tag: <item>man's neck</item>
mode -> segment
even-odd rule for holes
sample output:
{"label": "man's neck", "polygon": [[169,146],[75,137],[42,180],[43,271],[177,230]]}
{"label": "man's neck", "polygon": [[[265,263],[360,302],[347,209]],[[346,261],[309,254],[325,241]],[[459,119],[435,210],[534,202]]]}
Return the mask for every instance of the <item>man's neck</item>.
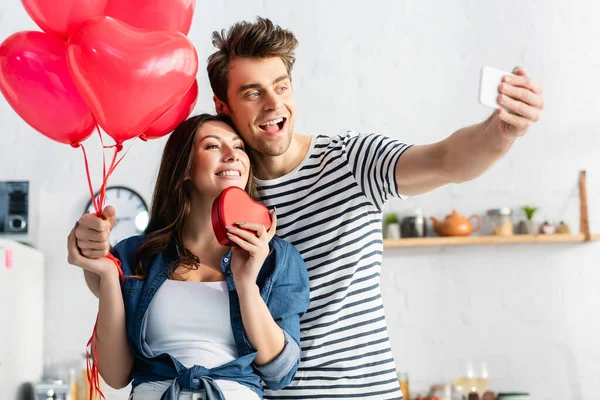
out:
{"label": "man's neck", "polygon": [[256,152],[253,154],[254,162],[254,176],[262,180],[269,180],[278,178],[287,174],[294,170],[304,159],[310,148],[311,136],[300,135],[295,133],[288,149],[284,154],[277,156],[270,156]]}

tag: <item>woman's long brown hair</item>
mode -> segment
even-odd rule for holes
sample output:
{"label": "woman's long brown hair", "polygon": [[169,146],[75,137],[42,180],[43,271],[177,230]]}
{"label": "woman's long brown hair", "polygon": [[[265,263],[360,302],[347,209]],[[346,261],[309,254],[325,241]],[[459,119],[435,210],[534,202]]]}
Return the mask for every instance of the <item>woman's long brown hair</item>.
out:
{"label": "woman's long brown hair", "polygon": [[[149,265],[156,255],[166,250],[173,241],[177,246],[181,256],[169,266],[169,275],[172,274],[177,264],[192,269],[197,269],[200,262],[199,258],[183,246],[183,230],[186,219],[191,209],[191,199],[192,181],[185,178],[191,176],[195,152],[196,134],[200,127],[206,122],[215,121],[223,122],[232,126],[230,119],[226,116],[206,114],[201,114],[190,118],[180,124],[170,136],[165,146],[154,190],[148,226],[144,232],[146,236],[137,253],[136,258],[135,277],[141,279],[146,277],[148,271],[144,268],[143,263]],[[254,198],[256,194],[252,176],[252,162],[250,162],[249,175],[245,190]]]}

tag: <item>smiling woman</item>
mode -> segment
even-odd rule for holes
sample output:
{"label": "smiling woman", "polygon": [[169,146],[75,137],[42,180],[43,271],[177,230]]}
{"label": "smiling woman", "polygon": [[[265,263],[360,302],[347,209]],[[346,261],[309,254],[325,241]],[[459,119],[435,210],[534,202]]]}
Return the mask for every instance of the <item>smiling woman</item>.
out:
{"label": "smiling woman", "polygon": [[[249,181],[250,161],[244,149],[244,143],[230,125],[217,120],[208,122],[199,127],[195,139],[196,143],[191,171],[188,178],[193,182],[192,191],[192,200],[195,196],[216,198],[226,187],[235,186],[244,189]],[[199,202],[192,201],[193,205]]]}
{"label": "smiling woman", "polygon": [[[69,262],[84,269],[89,287],[100,299],[95,345],[98,369],[105,382],[114,388],[123,388],[133,378],[133,400],[196,398],[211,400],[262,398],[261,379],[268,387],[279,389],[291,382],[300,361],[299,320],[309,305],[308,274],[301,256],[291,244],[275,237],[276,215],[270,212],[271,226],[237,220],[222,232],[228,241],[219,242],[214,234],[211,217],[213,201],[226,189],[243,190],[254,196],[251,162],[241,138],[231,126],[227,117],[203,114],[184,121],[171,135],[165,146],[155,188],[148,227],[143,235],[131,237],[117,244],[111,253],[120,260],[125,277],[121,287],[112,261],[105,258],[91,259],[81,256],[79,249],[106,241],[105,237],[88,235],[89,242],[69,237]],[[94,221],[81,220],[78,229],[97,223],[95,233],[106,234],[99,218],[89,215]],[[78,239],[87,236],[79,231]]]}

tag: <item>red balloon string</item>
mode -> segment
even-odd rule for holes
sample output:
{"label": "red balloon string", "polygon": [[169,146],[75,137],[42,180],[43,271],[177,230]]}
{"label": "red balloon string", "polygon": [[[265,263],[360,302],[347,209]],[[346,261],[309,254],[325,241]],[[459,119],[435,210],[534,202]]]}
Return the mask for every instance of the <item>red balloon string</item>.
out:
{"label": "red balloon string", "polygon": [[[102,146],[103,149],[104,147],[104,143],[102,135],[98,124],[96,122],[96,129],[98,133],[99,138]],[[103,165],[103,177],[107,176],[106,175],[106,159],[104,151],[102,151]]]}
{"label": "red balloon string", "polygon": [[102,214],[102,210],[105,204],[105,196],[108,179],[114,170],[115,163],[117,156],[118,150],[115,149],[115,150],[109,169],[108,173],[104,172],[103,180],[102,184],[98,193],[100,210],[100,214]]}
{"label": "red balloon string", "polygon": [[[117,160],[118,153],[123,149],[122,145],[118,144],[111,146],[105,146],[105,148],[109,148],[114,147],[115,150],[113,156],[108,172],[106,172],[103,181],[103,183],[99,191],[100,200],[99,201],[99,205],[101,209],[104,207],[105,197],[106,188],[108,183],[108,180],[114,171],[121,162],[131,147],[129,147],[125,153]],[[101,215],[101,211],[100,213],[99,217]]]}
{"label": "red balloon string", "polygon": [[87,378],[89,386],[89,399],[94,399],[96,398],[95,394],[97,393],[102,399],[106,399],[104,395],[100,388],[98,367],[96,345],[96,330],[97,326],[98,316],[97,316],[92,335],[88,341],[86,347],[86,353],[90,355],[90,357],[86,357],[86,368]]}
{"label": "red balloon string", "polygon": [[[92,334],[86,345],[86,353],[90,355],[90,357],[86,357],[86,371],[89,388],[89,399],[95,399],[94,395],[98,394],[102,399],[106,399],[100,387],[98,364],[97,350],[96,335],[97,331],[98,315],[97,315]],[[125,278],[124,274],[122,270],[120,260],[109,253],[106,257],[113,261],[119,273],[121,286],[123,285]]]}
{"label": "red balloon string", "polygon": [[88,184],[89,189],[92,201],[92,203],[96,212],[97,214],[98,212],[99,208],[93,191],[90,174],[87,156],[85,149],[83,145],[84,144],[80,144],[83,154],[86,172]]}
{"label": "red balloon string", "polygon": [[[103,140],[99,127],[96,125],[97,129],[103,149],[108,148],[114,148],[115,150],[109,167],[107,172],[106,165],[106,158],[103,150],[103,177],[102,184],[97,196],[94,195],[89,168],[88,160],[85,148],[81,145],[83,154],[88,184],[93,205],[97,216],[103,219],[102,211],[104,207],[106,189],[109,178],[128,152],[130,148],[117,160],[118,153],[122,150],[123,146],[119,143],[111,146],[105,146]],[[104,400],[105,397],[100,387],[100,380],[98,366],[98,362],[96,340],[98,316],[97,315],[92,334],[86,345],[86,371],[89,388],[89,398],[94,400],[97,393]],[[106,257],[113,261],[119,274],[121,286],[124,283],[125,277],[121,267],[121,261],[109,253]]]}

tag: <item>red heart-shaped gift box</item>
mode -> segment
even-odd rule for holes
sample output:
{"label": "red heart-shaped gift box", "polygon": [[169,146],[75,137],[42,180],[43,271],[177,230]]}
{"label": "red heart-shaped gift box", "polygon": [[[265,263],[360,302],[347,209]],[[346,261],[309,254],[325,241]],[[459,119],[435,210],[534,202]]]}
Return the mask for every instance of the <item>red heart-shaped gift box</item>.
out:
{"label": "red heart-shaped gift box", "polygon": [[[265,226],[267,230],[271,227],[271,220],[269,211],[264,205],[253,200],[244,190],[237,187],[229,187],[222,191],[220,195],[213,201],[211,217],[214,233],[221,245],[228,246],[235,246],[235,244],[228,239],[226,226],[233,226],[243,229],[242,227],[236,225],[237,222],[241,222],[261,224]],[[246,230],[247,232],[255,233],[254,231]]]}

